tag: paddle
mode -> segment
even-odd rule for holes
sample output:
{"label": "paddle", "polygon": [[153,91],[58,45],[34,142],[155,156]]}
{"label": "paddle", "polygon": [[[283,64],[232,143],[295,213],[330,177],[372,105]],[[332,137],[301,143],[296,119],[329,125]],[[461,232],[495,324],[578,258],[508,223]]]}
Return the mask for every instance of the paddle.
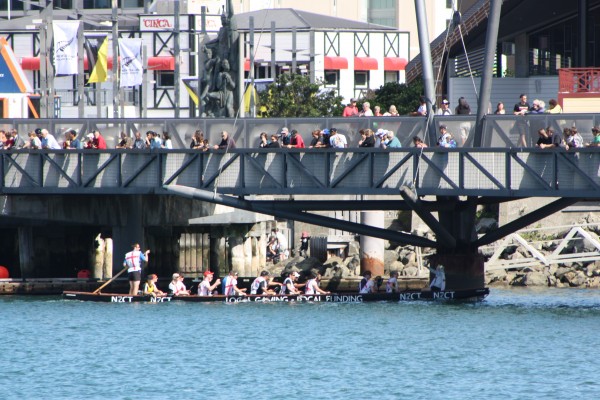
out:
{"label": "paddle", "polygon": [[108,285],[123,273],[130,267],[126,267],[114,276],[100,287],[93,292],[93,294],[98,294],[101,290],[102,289]]}

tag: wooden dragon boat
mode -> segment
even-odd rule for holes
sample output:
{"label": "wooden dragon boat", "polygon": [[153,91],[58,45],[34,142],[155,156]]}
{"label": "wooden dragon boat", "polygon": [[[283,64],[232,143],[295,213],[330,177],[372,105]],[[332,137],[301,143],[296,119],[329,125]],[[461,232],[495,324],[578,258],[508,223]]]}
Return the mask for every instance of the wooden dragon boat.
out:
{"label": "wooden dragon boat", "polygon": [[138,295],[132,296],[124,294],[65,291],[62,295],[63,299],[70,300],[121,303],[143,302],[148,303],[160,303],[176,301],[206,303],[208,302],[243,303],[257,302],[261,303],[276,302],[308,302],[341,303],[386,302],[398,302],[426,300],[431,301],[481,301],[490,293],[488,288],[435,292],[427,290],[410,290],[393,293],[373,293],[369,294],[349,293],[339,293],[308,295],[303,294],[295,295],[265,295],[225,296],[221,295],[205,296],[192,295],[186,296],[160,296],[155,298],[147,295]]}

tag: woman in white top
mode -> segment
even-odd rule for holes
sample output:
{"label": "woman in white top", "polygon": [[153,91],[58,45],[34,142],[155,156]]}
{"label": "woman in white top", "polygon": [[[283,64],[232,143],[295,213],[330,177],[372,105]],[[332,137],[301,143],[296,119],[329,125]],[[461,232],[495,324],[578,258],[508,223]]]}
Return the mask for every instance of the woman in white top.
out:
{"label": "woman in white top", "polygon": [[363,110],[359,113],[359,117],[369,117],[374,116],[373,112],[370,108],[370,103],[368,102],[364,102],[363,105]]}
{"label": "woman in white top", "polygon": [[167,149],[173,149],[172,142],[172,141],[168,132],[163,132],[163,142],[161,146],[162,148]]}
{"label": "woman in white top", "polygon": [[214,284],[210,285],[214,275],[213,271],[204,271],[204,278],[198,288],[198,295],[203,296],[211,296],[216,293],[215,288],[221,283],[221,279],[217,279]]}

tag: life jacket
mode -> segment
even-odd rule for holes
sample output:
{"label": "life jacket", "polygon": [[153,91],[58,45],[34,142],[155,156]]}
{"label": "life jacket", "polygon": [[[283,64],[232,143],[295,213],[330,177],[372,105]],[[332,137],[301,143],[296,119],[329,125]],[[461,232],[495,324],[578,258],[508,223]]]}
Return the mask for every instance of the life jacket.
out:
{"label": "life jacket", "polygon": [[156,290],[156,286],[151,282],[147,282],[146,285],[145,292],[150,293],[152,293]]}

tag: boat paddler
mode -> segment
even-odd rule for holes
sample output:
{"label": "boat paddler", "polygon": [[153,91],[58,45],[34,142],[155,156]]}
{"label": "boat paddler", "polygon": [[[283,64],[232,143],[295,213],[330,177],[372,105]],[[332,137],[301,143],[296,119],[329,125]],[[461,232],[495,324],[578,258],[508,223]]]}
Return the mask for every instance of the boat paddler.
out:
{"label": "boat paddler", "polygon": [[130,296],[137,295],[138,293],[141,280],[141,261],[148,262],[148,257],[151,250],[146,250],[143,254],[140,250],[140,243],[136,243],[132,245],[133,250],[125,254],[125,258],[123,263],[123,267],[127,267],[127,271],[129,276],[129,283],[130,287],[129,294]]}
{"label": "boat paddler", "polygon": [[158,280],[158,276],[155,274],[152,274],[148,275],[147,280],[144,286],[143,293],[145,295],[149,295],[155,298],[158,296],[161,296],[165,294],[157,288],[156,283]]}

